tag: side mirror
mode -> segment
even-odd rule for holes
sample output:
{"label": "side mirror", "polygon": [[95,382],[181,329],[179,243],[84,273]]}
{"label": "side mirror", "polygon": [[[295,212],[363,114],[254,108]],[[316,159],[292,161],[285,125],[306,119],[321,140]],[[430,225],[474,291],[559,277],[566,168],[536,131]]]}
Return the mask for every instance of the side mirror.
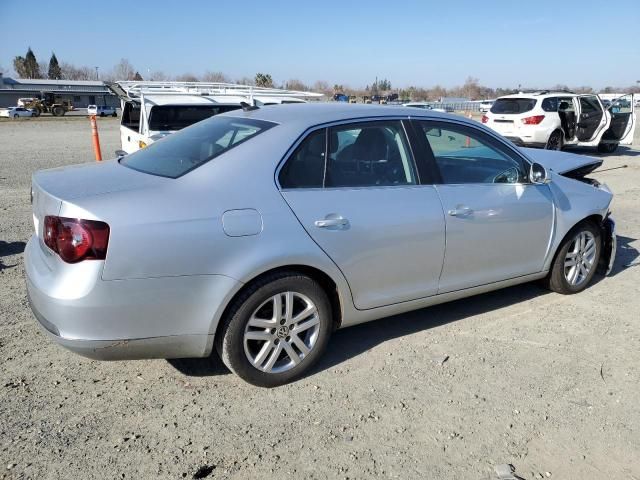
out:
{"label": "side mirror", "polygon": [[538,163],[532,163],[530,170],[530,181],[535,184],[546,184],[550,183],[551,179],[550,175],[547,171],[544,166]]}
{"label": "side mirror", "polygon": [[118,159],[119,159],[127,155],[127,154],[128,153],[123,150],[116,150],[115,153]]}

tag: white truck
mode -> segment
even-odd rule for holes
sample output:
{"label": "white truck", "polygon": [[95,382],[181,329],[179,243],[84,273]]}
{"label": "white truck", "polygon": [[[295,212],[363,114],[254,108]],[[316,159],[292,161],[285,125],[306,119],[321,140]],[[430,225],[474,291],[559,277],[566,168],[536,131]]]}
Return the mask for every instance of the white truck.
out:
{"label": "white truck", "polygon": [[150,82],[122,81],[106,84],[120,99],[122,108],[120,134],[122,151],[119,155],[132,153],[170,134],[214,115],[241,108],[241,102],[254,106],[271,105],[291,103],[306,103],[307,100],[320,98],[323,94],[225,83],[181,82]]}

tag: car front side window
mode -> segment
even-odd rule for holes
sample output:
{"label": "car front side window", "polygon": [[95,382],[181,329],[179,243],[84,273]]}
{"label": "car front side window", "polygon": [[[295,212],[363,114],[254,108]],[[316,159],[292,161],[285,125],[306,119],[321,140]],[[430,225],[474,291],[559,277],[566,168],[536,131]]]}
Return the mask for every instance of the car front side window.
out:
{"label": "car front side window", "polygon": [[421,128],[433,153],[436,166],[443,183],[448,184],[468,184],[521,183],[526,181],[527,177],[522,160],[518,158],[484,133],[475,128],[448,123],[420,122]]}

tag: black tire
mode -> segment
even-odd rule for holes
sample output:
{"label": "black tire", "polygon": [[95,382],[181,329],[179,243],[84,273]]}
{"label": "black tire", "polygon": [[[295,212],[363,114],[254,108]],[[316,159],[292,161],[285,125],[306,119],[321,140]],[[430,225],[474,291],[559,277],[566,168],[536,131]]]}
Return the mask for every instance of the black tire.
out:
{"label": "black tire", "polygon": [[105,115],[104,112],[101,112],[99,116],[102,117],[106,116]]}
{"label": "black tire", "polygon": [[[586,221],[577,225],[567,234],[559,248],[552,264],[549,274],[544,281],[545,286],[549,289],[558,293],[565,294],[573,294],[583,291],[590,283],[597,270],[601,254],[602,248],[601,232],[600,228],[591,221]],[[572,284],[567,278],[566,268],[570,269],[572,267],[565,267],[565,263],[568,253],[575,245],[576,237],[585,231],[592,236],[595,242],[595,252],[590,270],[583,280],[576,284]]]}
{"label": "black tire", "polygon": [[113,118],[117,117],[117,113],[115,112],[113,112],[112,117],[115,117]]}
{"label": "black tire", "polygon": [[562,150],[563,146],[563,133],[559,130],[555,130],[550,136],[544,149],[551,150]]}
{"label": "black tire", "polygon": [[[328,296],[318,282],[303,274],[285,271],[268,275],[250,285],[233,301],[218,330],[215,341],[217,351],[224,364],[233,372],[249,383],[257,386],[270,388],[285,384],[299,378],[312,367],[323,354],[329,341],[333,326],[331,305]],[[245,331],[252,315],[273,296],[285,292],[296,292],[309,298],[316,307],[319,321],[316,340],[309,353],[305,355],[299,363],[288,370],[276,373],[270,373],[260,370],[251,363],[245,351]],[[284,338],[273,339],[275,343],[287,341],[291,345],[288,337]]]}
{"label": "black tire", "polygon": [[16,119],[20,118],[19,117],[19,115],[18,114],[14,114],[13,118]]}
{"label": "black tire", "polygon": [[65,112],[63,108],[59,106],[55,106],[57,107],[53,107],[52,112],[53,115],[56,116],[63,116]]}
{"label": "black tire", "polygon": [[600,143],[597,148],[598,152],[602,153],[606,153],[610,154],[615,152],[620,144],[614,143]]}

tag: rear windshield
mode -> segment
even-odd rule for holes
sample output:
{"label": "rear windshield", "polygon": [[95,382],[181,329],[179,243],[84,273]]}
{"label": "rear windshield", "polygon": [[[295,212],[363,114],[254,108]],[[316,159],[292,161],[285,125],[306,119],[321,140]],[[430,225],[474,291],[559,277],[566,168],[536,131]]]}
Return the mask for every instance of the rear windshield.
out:
{"label": "rear windshield", "polygon": [[165,105],[152,107],[149,116],[149,130],[156,131],[176,131],[218,114],[241,108],[240,106],[230,105]]}
{"label": "rear windshield", "polygon": [[234,147],[267,130],[276,124],[260,120],[228,117],[215,117],[199,123],[151,144],[147,147],[124,157],[120,161],[121,165],[146,173],[172,178],[176,178],[200,166]]}
{"label": "rear windshield", "polygon": [[494,102],[490,110],[492,113],[501,114],[516,114],[528,112],[534,108],[536,104],[536,99],[524,98],[502,98],[504,99],[499,99]]}

